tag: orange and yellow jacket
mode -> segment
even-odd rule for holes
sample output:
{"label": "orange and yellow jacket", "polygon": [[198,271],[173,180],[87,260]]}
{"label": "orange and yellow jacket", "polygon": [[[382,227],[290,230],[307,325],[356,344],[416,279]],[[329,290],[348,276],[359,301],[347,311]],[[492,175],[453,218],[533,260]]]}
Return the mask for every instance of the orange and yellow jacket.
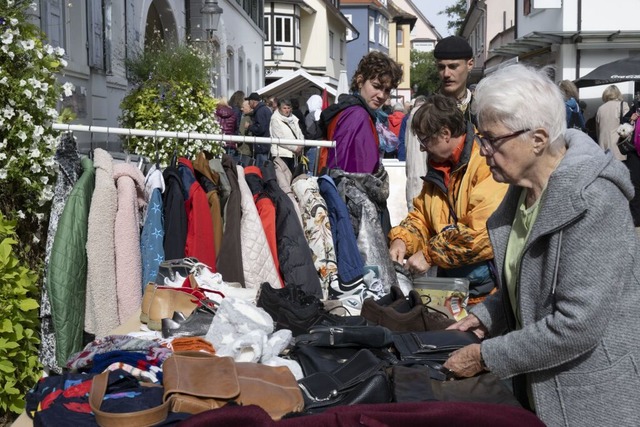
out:
{"label": "orange and yellow jacket", "polygon": [[494,181],[485,159],[481,157],[474,132],[469,131],[458,163],[451,168],[448,185],[446,187],[443,173],[429,165],[421,193],[413,200],[414,210],[397,226],[392,229],[389,234],[390,242],[398,238],[404,241],[407,249],[406,257],[422,251],[428,263],[446,269],[459,267],[492,259],[493,253],[486,227],[486,221],[502,201],[509,185]]}

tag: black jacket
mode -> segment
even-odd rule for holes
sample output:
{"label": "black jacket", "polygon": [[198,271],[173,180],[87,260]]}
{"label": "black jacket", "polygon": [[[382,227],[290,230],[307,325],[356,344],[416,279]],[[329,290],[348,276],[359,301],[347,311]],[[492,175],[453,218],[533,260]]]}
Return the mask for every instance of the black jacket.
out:
{"label": "black jacket", "polygon": [[[269,129],[272,112],[264,103],[260,102],[254,110],[253,115],[253,123],[249,126],[248,130],[253,136],[260,137],[270,137]],[[254,144],[254,154],[268,154],[270,151],[270,144]]]}
{"label": "black jacket", "polygon": [[163,195],[164,235],[164,252],[166,260],[184,258],[187,235],[187,214],[185,208],[185,203],[184,192],[181,178],[178,169],[173,165],[166,167],[163,172],[163,176],[165,183],[165,191]]}
{"label": "black jacket", "polygon": [[222,164],[231,187],[231,191],[228,198],[225,209],[225,224],[221,244],[216,263],[217,270],[227,282],[240,282],[244,287],[244,277],[241,244],[241,228],[240,224],[241,216],[240,191],[238,183],[238,177],[235,163],[229,155],[223,153],[222,160]]}
{"label": "black jacket", "polygon": [[313,295],[319,298],[323,298],[319,276],[313,262],[312,253],[299,220],[291,199],[278,185],[275,169],[272,161],[267,161],[261,168],[266,193],[274,202],[276,210],[276,232],[278,259],[282,276],[286,286],[300,286],[303,291],[309,295]]}

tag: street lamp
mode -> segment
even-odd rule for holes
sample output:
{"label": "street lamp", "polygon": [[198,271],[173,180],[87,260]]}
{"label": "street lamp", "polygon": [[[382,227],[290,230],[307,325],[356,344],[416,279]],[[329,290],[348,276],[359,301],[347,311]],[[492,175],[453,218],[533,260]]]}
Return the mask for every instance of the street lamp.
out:
{"label": "street lamp", "polygon": [[218,0],[205,0],[204,6],[200,10],[203,17],[203,24],[204,28],[207,33],[209,41],[212,37],[212,33],[217,31],[219,23],[223,10],[218,4]]}
{"label": "street lamp", "polygon": [[276,67],[277,70],[280,62],[280,61],[284,54],[283,50],[278,46],[277,46],[273,48],[272,53],[272,54]]}

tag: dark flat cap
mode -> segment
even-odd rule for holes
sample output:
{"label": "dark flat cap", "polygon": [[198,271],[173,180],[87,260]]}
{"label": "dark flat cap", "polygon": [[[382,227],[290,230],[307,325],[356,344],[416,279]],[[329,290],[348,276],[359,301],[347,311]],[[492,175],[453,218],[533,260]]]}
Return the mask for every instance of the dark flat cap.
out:
{"label": "dark flat cap", "polygon": [[434,50],[434,57],[437,59],[471,59],[473,56],[473,52],[471,47],[465,39],[459,36],[450,36],[438,41]]}
{"label": "dark flat cap", "polygon": [[261,101],[261,99],[259,95],[255,92],[252,92],[248,97],[244,98],[246,100]]}

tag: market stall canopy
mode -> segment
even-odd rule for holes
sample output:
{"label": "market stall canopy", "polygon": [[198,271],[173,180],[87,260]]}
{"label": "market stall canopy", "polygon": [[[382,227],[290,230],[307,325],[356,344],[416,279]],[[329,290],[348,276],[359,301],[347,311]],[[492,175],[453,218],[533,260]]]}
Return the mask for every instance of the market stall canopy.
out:
{"label": "market stall canopy", "polygon": [[286,98],[298,93],[305,89],[314,87],[318,89],[320,94],[325,88],[328,94],[335,98],[336,96],[336,89],[329,85],[323,82],[318,78],[313,76],[303,69],[300,69],[288,75],[277,80],[257,91],[258,94],[264,98],[271,96],[275,96],[278,98]]}
{"label": "market stall canopy", "polygon": [[605,64],[596,68],[592,71],[584,76],[574,81],[577,87],[585,87],[608,84],[627,81],[640,81],[640,55],[622,59]]}

